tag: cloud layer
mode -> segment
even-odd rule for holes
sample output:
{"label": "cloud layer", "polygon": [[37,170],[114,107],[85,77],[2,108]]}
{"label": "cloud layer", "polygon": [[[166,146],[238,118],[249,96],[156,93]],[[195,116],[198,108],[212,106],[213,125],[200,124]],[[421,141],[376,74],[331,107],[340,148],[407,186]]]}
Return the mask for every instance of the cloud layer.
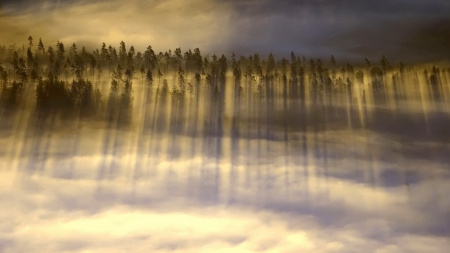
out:
{"label": "cloud layer", "polygon": [[[29,151],[29,146],[40,146],[47,141],[48,150],[40,155],[3,156],[0,162],[0,175],[0,206],[8,206],[0,212],[0,245],[4,252],[94,252],[148,251],[157,252],[292,252],[305,251],[324,252],[439,252],[450,246],[448,220],[450,202],[447,197],[450,176],[445,164],[425,158],[398,154],[398,143],[383,135],[362,131],[329,131],[320,135],[327,147],[327,167],[323,158],[313,156],[314,149],[307,156],[309,160],[306,167],[302,166],[305,158],[292,149],[286,158],[284,143],[274,140],[240,140],[237,159],[229,152],[231,139],[222,137],[223,153],[220,160],[206,156],[200,144],[197,152],[190,156],[192,138],[177,138],[182,155],[171,159],[170,150],[164,151],[171,141],[152,139],[160,150],[153,153],[135,152],[134,147],[139,131],[123,132],[116,136],[121,145],[115,155],[103,154],[101,146],[104,137],[114,130],[80,128],[74,132],[53,133],[49,139],[39,138],[24,142],[22,148],[13,141],[20,136],[20,131],[11,138],[0,138],[1,154],[8,154],[10,146]],[[419,150],[430,150],[437,144],[417,142],[412,145]],[[76,141],[78,146],[77,152],[69,153]],[[315,137],[311,132],[307,137],[312,144]],[[254,152],[262,145],[262,155]],[[300,145],[294,139],[290,145]],[[444,144],[440,148],[448,150],[448,145]]]}
{"label": "cloud layer", "polygon": [[158,51],[176,47],[191,48],[199,47],[206,51],[216,53],[228,53],[233,51],[239,54],[246,54],[271,51],[279,55],[286,55],[291,51],[308,56],[327,57],[332,54],[345,59],[360,59],[365,56],[378,58],[383,54],[404,60],[441,60],[450,53],[446,46],[450,36],[450,31],[440,28],[449,25],[450,4],[443,0],[421,1],[358,1],[354,0],[324,1],[263,0],[259,1],[246,0],[242,1],[226,0],[194,0],[188,1],[174,0],[166,1],[150,0],[116,1],[6,1],[4,5],[5,11],[1,18],[6,27],[2,32],[2,44],[16,43],[23,44],[30,34],[36,37],[41,37],[53,45],[58,40],[69,43],[75,42],[98,47],[103,41],[114,46],[122,40],[134,45],[142,50],[151,43]]}

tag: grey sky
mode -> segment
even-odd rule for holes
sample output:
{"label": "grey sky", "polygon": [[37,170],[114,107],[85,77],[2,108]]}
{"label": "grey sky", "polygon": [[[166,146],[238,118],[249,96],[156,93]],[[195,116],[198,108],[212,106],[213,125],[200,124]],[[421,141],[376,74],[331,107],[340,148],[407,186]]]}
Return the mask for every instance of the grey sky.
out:
{"label": "grey sky", "polygon": [[[232,51],[241,54],[272,52],[279,56],[286,55],[291,51],[301,55],[323,57],[333,54],[341,59],[358,60],[364,57],[377,58],[384,54],[391,58],[402,60],[440,60],[448,58],[450,51],[447,46],[450,41],[450,22],[450,2],[443,0],[368,0],[364,1],[350,0],[201,0],[182,1],[138,0],[126,1],[44,0],[38,1],[21,0],[17,1],[1,1],[5,11],[0,21],[6,24],[6,29],[0,34],[4,37],[0,43],[5,44],[7,38],[19,44],[26,40],[27,34],[41,37],[53,45],[55,39],[70,43],[73,41],[98,47],[103,41],[114,45],[123,40],[141,49],[150,43],[158,50],[179,47],[183,49],[198,47],[210,53],[228,53]],[[70,25],[77,22],[80,26]]]}

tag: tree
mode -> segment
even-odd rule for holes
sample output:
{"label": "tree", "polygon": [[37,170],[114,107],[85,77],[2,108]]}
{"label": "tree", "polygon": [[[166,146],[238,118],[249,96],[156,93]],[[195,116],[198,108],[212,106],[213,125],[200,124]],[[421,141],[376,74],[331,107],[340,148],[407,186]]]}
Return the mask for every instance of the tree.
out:
{"label": "tree", "polygon": [[184,85],[185,81],[185,80],[184,76],[185,72],[181,67],[181,65],[178,69],[178,78],[180,85]]}
{"label": "tree", "polygon": [[337,67],[336,66],[336,61],[334,55],[332,55],[330,59],[330,63],[333,68]]}
{"label": "tree", "polygon": [[77,56],[77,47],[75,43],[73,43],[72,47],[70,47],[69,53],[69,57],[73,60],[75,56],[76,54]]}
{"label": "tree", "polygon": [[291,60],[291,64],[296,64],[296,57],[293,51],[292,50],[290,54]]}
{"label": "tree", "polygon": [[346,78],[346,88],[350,93],[352,90],[352,83],[349,78]]}
{"label": "tree", "polygon": [[74,64],[75,71],[75,75],[78,80],[81,80],[82,78],[82,74],[85,68],[84,65],[84,63],[80,55],[75,55]]}
{"label": "tree", "polygon": [[94,77],[95,73],[95,69],[97,65],[97,61],[95,57],[92,55],[91,54],[89,58],[90,58],[89,66],[92,71],[92,74]]}
{"label": "tree", "polygon": [[236,57],[233,51],[231,58],[231,65],[232,69],[234,69],[239,65],[236,59]]}
{"label": "tree", "polygon": [[219,67],[220,73],[225,74],[227,70],[228,66],[227,59],[224,54],[222,54],[220,59],[219,60]]}
{"label": "tree", "polygon": [[163,76],[163,75],[160,70],[159,68],[158,71],[158,76],[159,82],[160,80]]}
{"label": "tree", "polygon": [[33,39],[30,35],[28,39],[29,43],[29,48],[30,50],[33,45]]}
{"label": "tree", "polygon": [[108,54],[108,50],[106,49],[106,45],[103,41],[102,46],[100,52],[100,58],[102,63],[107,62]]}
{"label": "tree", "polygon": [[26,69],[25,65],[25,61],[21,58],[19,58],[18,65],[17,73],[16,73],[20,79],[20,80],[22,84],[26,82],[28,79],[25,69]]}
{"label": "tree", "polygon": [[122,71],[122,67],[119,65],[116,66],[118,67],[114,70],[112,75],[113,79],[116,79],[118,81],[123,81],[122,76],[123,75]]}
{"label": "tree", "polygon": [[11,63],[13,67],[14,71],[14,82],[18,76],[20,78],[22,70],[21,59],[23,62],[22,58],[19,58],[17,51],[14,51],[13,54],[12,62]]}
{"label": "tree", "polygon": [[130,90],[131,90],[132,81],[134,74],[134,69],[132,68],[128,68],[125,72],[125,89]]}
{"label": "tree", "polygon": [[365,59],[365,63],[367,67],[370,67],[371,66],[371,62],[366,58]]}
{"label": "tree", "polygon": [[281,65],[282,73],[285,74],[286,74],[287,66],[288,65],[288,61],[283,57],[281,60]]}
{"label": "tree", "polygon": [[48,53],[49,67],[53,67],[54,61],[55,61],[54,50],[51,46],[49,46],[47,52]]}
{"label": "tree", "polygon": [[268,74],[272,73],[275,68],[275,60],[271,52],[268,57],[267,67],[266,69],[266,73]]}
{"label": "tree", "polygon": [[64,58],[64,55],[65,51],[63,43],[62,43],[58,41],[56,47],[56,58],[54,64],[54,73],[56,77],[58,77],[62,70]]}
{"label": "tree", "polygon": [[199,73],[195,73],[195,76],[194,77],[197,83],[199,83],[201,79],[201,75]]}
{"label": "tree", "polygon": [[387,73],[386,72],[389,67],[389,62],[385,56],[383,55],[380,60],[380,64],[382,68],[383,72],[383,73]]}
{"label": "tree", "polygon": [[142,64],[140,69],[141,77],[142,82],[143,80],[143,76],[146,72],[144,67]]}
{"label": "tree", "polygon": [[183,58],[181,50],[181,48],[176,48],[174,52],[174,60],[177,68],[178,67],[179,67]]}
{"label": "tree", "polygon": [[355,77],[360,84],[363,84],[364,82],[364,72],[362,72],[361,70],[359,71],[355,74]]}
{"label": "tree", "polygon": [[311,57],[310,62],[310,71],[311,73],[315,73],[316,71],[316,65],[313,59]]}
{"label": "tree", "polygon": [[0,65],[0,83],[2,88],[5,88],[7,83],[7,73],[3,67],[3,66]]}
{"label": "tree", "polygon": [[44,50],[44,45],[41,39],[42,38],[39,38],[38,49],[40,51],[44,52],[45,48]]}
{"label": "tree", "polygon": [[135,61],[137,66],[142,66],[142,62],[143,58],[142,53],[139,51],[137,52],[135,57],[136,61]]}
{"label": "tree", "polygon": [[372,81],[373,89],[376,90],[380,89],[383,85],[383,71],[378,67],[374,67],[371,69]]}
{"label": "tree", "polygon": [[28,72],[30,73],[32,66],[34,62],[34,58],[32,53],[30,49],[31,48],[28,48],[27,53],[27,64]]}
{"label": "tree", "polygon": [[129,54],[130,53],[133,58],[135,54],[135,50],[134,46],[131,46],[129,50]]}
{"label": "tree", "polygon": [[260,54],[255,53],[253,57],[253,68],[255,69],[259,66],[261,65],[261,61],[259,55]]}
{"label": "tree", "polygon": [[353,74],[354,70],[353,66],[351,64],[347,63],[346,66],[346,72],[350,73],[348,74]]}
{"label": "tree", "polygon": [[144,63],[145,66],[150,68],[153,69],[156,67],[157,59],[155,53],[150,45],[149,45],[144,53],[143,59]]}
{"label": "tree", "polygon": [[120,43],[119,52],[119,63],[121,64],[125,64],[127,56],[126,45],[125,47],[125,42],[121,41]]}
{"label": "tree", "polygon": [[400,73],[403,73],[404,67],[403,63],[401,62],[399,62],[398,67]]}
{"label": "tree", "polygon": [[253,74],[252,68],[250,63],[247,63],[246,65],[244,77],[245,75],[246,79],[249,78],[251,78],[252,80]]}
{"label": "tree", "polygon": [[131,69],[132,68],[134,68],[133,53],[130,51],[129,53],[128,51],[126,66]]}
{"label": "tree", "polygon": [[146,79],[148,83],[152,83],[153,82],[153,78],[152,71],[150,68],[148,68],[146,74]]}
{"label": "tree", "polygon": [[64,44],[58,41],[56,46],[57,50],[57,56],[62,58],[63,57],[65,52],[64,45]]}
{"label": "tree", "polygon": [[233,70],[233,75],[235,79],[236,80],[240,80],[241,78],[241,70],[237,65]]}
{"label": "tree", "polygon": [[194,51],[192,58],[194,66],[194,71],[198,72],[202,69],[203,65],[203,62],[200,50],[199,48],[195,48]]}

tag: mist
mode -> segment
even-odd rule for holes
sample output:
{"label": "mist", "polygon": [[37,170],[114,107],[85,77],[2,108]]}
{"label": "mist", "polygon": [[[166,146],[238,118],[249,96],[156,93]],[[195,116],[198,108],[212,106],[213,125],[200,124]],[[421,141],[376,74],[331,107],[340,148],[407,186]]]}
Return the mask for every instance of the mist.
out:
{"label": "mist", "polygon": [[450,128],[449,5],[446,1],[266,0],[130,0],[0,1],[0,252],[74,252],[193,252],[281,252],[357,253],[362,252],[418,253],[429,252],[440,253],[450,246]]}

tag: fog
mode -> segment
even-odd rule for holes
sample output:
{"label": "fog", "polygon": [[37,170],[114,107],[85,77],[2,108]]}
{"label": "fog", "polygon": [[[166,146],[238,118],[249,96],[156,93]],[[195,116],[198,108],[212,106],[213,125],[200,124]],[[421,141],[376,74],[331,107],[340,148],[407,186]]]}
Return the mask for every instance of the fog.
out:
{"label": "fog", "polygon": [[170,0],[92,1],[21,1],[1,1],[0,26],[0,227],[0,253],[35,252],[317,252],[321,253],[374,252],[441,252],[450,247],[450,94],[446,20],[448,1],[355,1],[351,0],[295,1]]}
{"label": "fog", "polygon": [[[448,199],[450,180],[448,168],[449,136],[450,91],[446,82],[432,89],[426,78],[417,76],[415,68],[410,68],[387,83],[384,90],[372,90],[371,77],[348,90],[315,93],[314,86],[307,85],[305,94],[299,87],[278,79],[266,83],[261,80],[233,80],[229,72],[225,83],[210,84],[204,79],[198,82],[187,74],[185,83],[194,85],[182,96],[175,90],[180,84],[175,72],[164,72],[168,82],[156,80],[150,85],[137,76],[133,82],[131,106],[114,107],[114,91],[110,90],[110,77],[106,74],[93,84],[102,92],[103,104],[96,115],[85,118],[60,108],[50,114],[40,114],[36,107],[34,86],[27,86],[15,109],[2,110],[0,146],[1,187],[0,204],[6,207],[0,214],[0,244],[5,252],[114,252],[148,250],[155,252],[282,252],[303,251],[326,252],[440,252],[449,246],[450,227],[448,221],[450,206]],[[448,71],[441,71],[438,80],[449,80]]]}

